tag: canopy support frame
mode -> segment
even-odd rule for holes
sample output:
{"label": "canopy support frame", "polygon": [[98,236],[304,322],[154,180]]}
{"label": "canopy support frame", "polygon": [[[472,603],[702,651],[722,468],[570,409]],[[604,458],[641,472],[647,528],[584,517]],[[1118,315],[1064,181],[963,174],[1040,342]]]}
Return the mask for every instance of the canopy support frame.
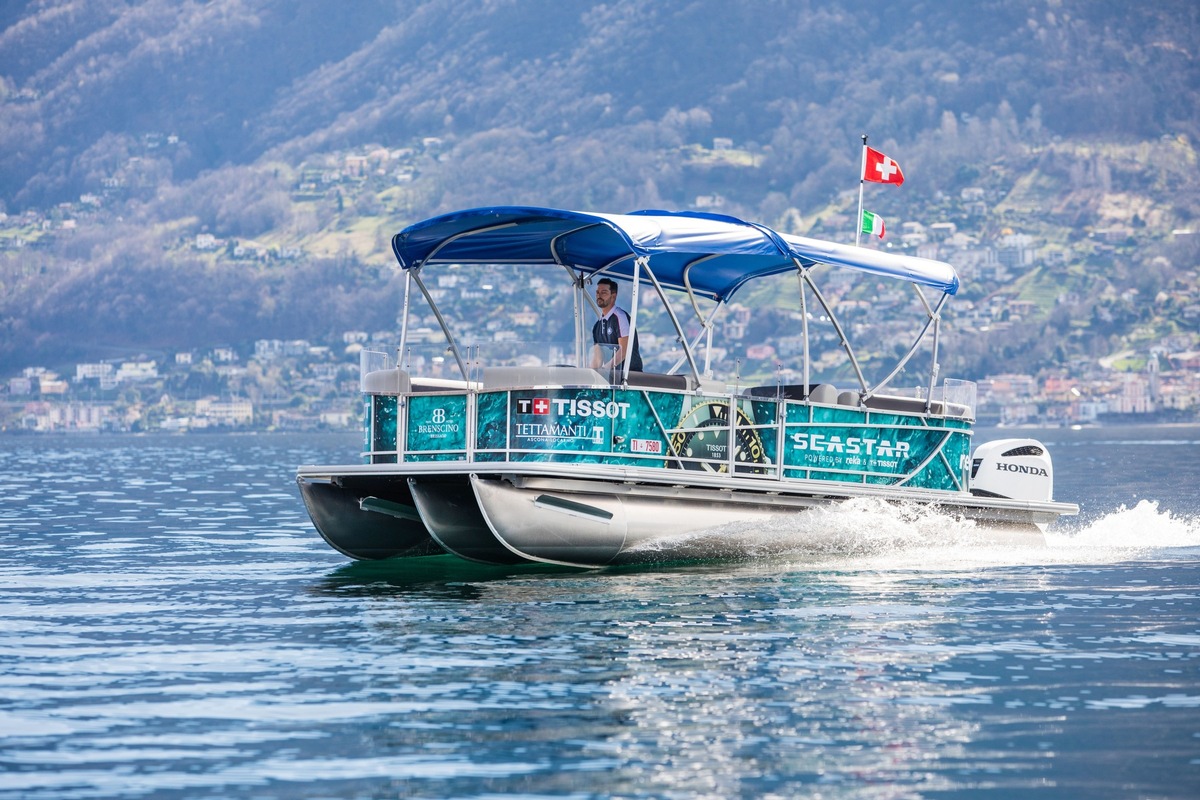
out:
{"label": "canopy support frame", "polygon": [[409,270],[404,270],[405,275],[404,296],[401,315],[401,331],[400,342],[397,348],[396,366],[401,368],[403,354],[407,345],[409,322],[411,290],[412,282],[412,272]]}
{"label": "canopy support frame", "polygon": [[[689,365],[694,376],[699,384],[702,377],[697,367],[694,356],[686,341],[686,335],[678,318],[664,290],[650,266],[648,256],[645,265],[647,275],[651,281],[679,337],[680,342],[684,350],[684,358]],[[671,374],[681,365],[682,360],[671,368]],[[631,328],[634,326],[631,320]]]}
{"label": "canopy support frame", "polygon": [[[861,388],[865,393],[867,390],[867,383],[860,364],[852,346],[846,336],[840,321],[826,300],[810,274],[810,269],[802,269],[801,273],[802,279],[809,287],[825,312],[839,337],[841,345],[858,379]],[[806,328],[805,339],[806,349],[808,340]],[[806,396],[808,385],[806,381],[805,388]],[[805,362],[807,369],[807,350]]]}
{"label": "canopy support frame", "polygon": [[937,362],[938,342],[940,335],[940,326],[941,312],[950,297],[949,293],[943,293],[934,307],[930,305],[919,285],[912,284],[926,310],[927,319],[907,352],[897,363],[891,372],[864,396],[868,397],[874,395],[891,381],[903,368],[916,352],[932,326],[934,330],[933,351],[929,387],[926,399],[927,411],[932,400],[932,394],[939,370],[939,366]]}
{"label": "canopy support frame", "polygon": [[[689,262],[682,272],[683,284],[697,320],[701,323],[701,330],[690,346],[695,349],[702,335],[706,337],[704,366],[703,373],[706,378],[711,376],[712,337],[714,328],[714,323],[718,315],[727,305],[726,298],[716,298],[716,305],[706,318],[697,302],[697,296],[691,283],[690,278],[691,271],[699,265],[709,260],[717,258],[716,254],[709,254]],[[685,335],[681,339],[681,345],[688,348]],[[682,365],[682,359],[672,367],[672,371]]]}
{"label": "canopy support frame", "polygon": [[643,269],[649,272],[649,256],[643,255],[635,258],[635,268],[633,272],[633,278],[632,299],[630,304],[629,341],[625,350],[621,373],[621,383],[627,385],[634,347],[636,340],[636,328],[640,291],[640,276]]}
{"label": "canopy support frame", "polygon": [[810,358],[808,314],[805,287],[809,267],[794,259],[797,266],[797,272],[799,288],[802,330],[802,379],[805,398],[809,394],[811,362]]}
{"label": "canopy support frame", "polygon": [[419,269],[409,271],[433,312],[444,334],[464,380],[470,381],[470,375],[457,341],[440,310],[418,273]]}

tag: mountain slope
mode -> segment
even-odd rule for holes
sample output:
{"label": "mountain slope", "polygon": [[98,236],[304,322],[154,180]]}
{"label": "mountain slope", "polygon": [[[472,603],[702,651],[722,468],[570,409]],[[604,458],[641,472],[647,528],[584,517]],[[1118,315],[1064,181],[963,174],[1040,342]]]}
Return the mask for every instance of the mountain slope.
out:
{"label": "mountain slope", "polygon": [[178,180],[227,163],[248,164],[268,153],[293,161],[314,152],[373,142],[396,146],[418,136],[472,137],[498,129],[516,129],[528,136],[536,166],[547,166],[580,139],[645,144],[633,131],[648,124],[659,138],[700,133],[770,146],[774,170],[793,188],[837,154],[853,160],[853,136],[871,130],[903,143],[940,124],[943,113],[990,117],[1004,101],[1022,121],[1036,108],[1045,131],[1060,135],[1150,136],[1162,132],[1195,134],[1200,82],[1196,54],[1200,13],[1193,3],[1120,4],[1062,0],[960,4],[840,2],[734,4],[712,0],[645,3],[628,0],[589,8],[550,0],[474,4],[447,0],[339,3],[332,0],[215,0],[207,3],[155,0],[116,6],[100,0],[35,5],[0,35],[0,61],[8,94],[0,127],[0,196],[11,208],[64,200],[93,189],[110,138],[154,131],[177,134],[189,148],[173,165]]}
{"label": "mountain slope", "polygon": [[[1023,284],[967,283],[970,300],[1039,291],[1038,308],[1074,337],[1062,357],[1098,350],[1107,337],[1129,337],[1142,318],[1114,328],[1091,308],[1125,321],[1119,297],[1148,275],[1143,292],[1169,291],[1196,261],[1170,234],[1200,218],[1194,147],[1200,133],[1200,8],[1182,0],[1137,4],[1080,0],[989,0],[977,3],[816,1],[625,0],[589,5],[549,0],[363,0],[214,0],[44,1],[5,5],[0,20],[0,212],[0,366],[12,367],[134,348],[167,348],[267,337],[318,337],[348,327],[391,326],[396,286],[386,273],[388,236],[409,221],[452,208],[499,202],[622,211],[640,207],[711,207],[781,227],[845,241],[853,236],[853,199],[861,133],[903,162],[908,179],[900,191],[881,186],[868,200],[896,232],[901,221],[953,221],[988,247],[1008,230],[1027,233],[1072,256]],[[1132,231],[1116,257],[1084,237],[1116,224]],[[379,149],[397,157],[377,172],[350,174],[349,161]],[[1003,343],[1037,350],[1038,326]],[[980,369],[996,353],[977,337],[972,357]],[[281,260],[233,255],[244,250],[300,253]],[[963,191],[980,192],[982,212],[961,201]],[[1157,332],[1182,323],[1178,313],[1147,328]],[[197,251],[201,235],[223,243],[215,250]],[[366,303],[383,286],[384,302]]]}

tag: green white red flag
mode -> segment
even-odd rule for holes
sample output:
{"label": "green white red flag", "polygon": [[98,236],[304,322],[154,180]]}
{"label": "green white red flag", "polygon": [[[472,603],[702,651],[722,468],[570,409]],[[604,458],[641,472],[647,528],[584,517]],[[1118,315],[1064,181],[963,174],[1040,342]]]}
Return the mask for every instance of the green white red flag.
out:
{"label": "green white red flag", "polygon": [[898,164],[888,156],[870,147],[865,147],[865,153],[863,161],[863,171],[862,180],[869,182],[900,185],[904,182],[904,176]]}
{"label": "green white red flag", "polygon": [[860,229],[863,234],[874,235],[881,239],[885,236],[885,223],[883,217],[877,214],[863,210],[861,220]]}

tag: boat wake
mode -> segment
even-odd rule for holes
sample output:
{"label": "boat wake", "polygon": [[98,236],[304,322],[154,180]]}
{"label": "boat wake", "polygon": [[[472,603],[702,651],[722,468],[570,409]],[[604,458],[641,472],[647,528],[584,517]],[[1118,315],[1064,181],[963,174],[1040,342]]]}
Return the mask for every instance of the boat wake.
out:
{"label": "boat wake", "polygon": [[1159,508],[1158,502],[1141,500],[1133,509],[1124,506],[1097,519],[1061,521],[1042,537],[993,529],[942,510],[919,504],[896,505],[870,497],[758,521],[724,525],[692,534],[662,539],[625,552],[636,561],[711,559],[780,559],[824,563],[852,560],[859,566],[898,568],[956,564],[962,566],[1091,563],[1111,563],[1126,560],[1192,558],[1200,554],[1200,516],[1181,516]]}
{"label": "boat wake", "polygon": [[1141,500],[1132,508],[1123,505],[1118,509],[1093,520],[1062,521],[1047,533],[1047,542],[1053,548],[1067,550],[1096,551],[1108,551],[1125,558],[1138,558],[1174,550],[1193,551],[1200,549],[1200,515],[1180,515],[1160,507],[1157,501]]}

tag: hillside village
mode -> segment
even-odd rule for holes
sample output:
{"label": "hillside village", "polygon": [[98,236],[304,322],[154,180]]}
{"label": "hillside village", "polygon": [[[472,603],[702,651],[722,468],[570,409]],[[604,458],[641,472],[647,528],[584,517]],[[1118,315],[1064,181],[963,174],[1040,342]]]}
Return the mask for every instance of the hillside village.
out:
{"label": "hillside village", "polygon": [[[63,366],[31,364],[0,380],[0,430],[10,432],[348,429],[359,426],[358,359],[363,348],[394,353],[398,331],[345,331],[321,341],[267,339]],[[1144,242],[1146,222],[1141,216],[1089,228],[1085,236],[1054,242],[1032,222],[1028,229],[995,223],[1020,217],[993,213],[1007,198],[996,186],[971,185],[954,196],[940,195],[924,220],[890,220],[885,247],[954,264],[965,285],[946,318],[963,341],[1029,326],[1059,325],[1046,336],[1069,336],[1080,321],[1054,318],[1055,310],[1081,301],[1059,285],[1023,292],[1022,281],[1033,273],[1076,272],[1080,266],[1122,259]],[[980,421],[1009,425],[1072,425],[1114,421],[1198,419],[1200,410],[1200,290],[1192,270],[1190,280],[1177,280],[1149,298],[1134,288],[1110,293],[1092,310],[1092,324],[1106,324],[1137,306],[1166,310],[1180,323],[1175,330],[1150,331],[1126,351],[1093,358],[1075,356],[1027,375],[1018,363],[977,377]],[[372,217],[377,230],[409,217],[427,165],[447,159],[441,138],[427,137],[404,149],[373,147],[321,157],[290,172],[289,195],[300,216]],[[177,137],[152,133],[142,138],[143,151],[104,181],[105,191],[47,210],[0,216],[0,249],[49,248],[88,226],[103,225],[139,185],[154,178],[147,164],[159,151],[180,145]],[[476,321],[456,332],[464,343],[545,340],[552,289],[538,279],[521,286],[480,286],[465,274],[448,273],[438,277],[432,292],[439,302],[470,310],[462,318]],[[773,308],[761,315],[736,302],[724,317],[714,361],[717,374],[794,380],[800,347],[795,312]],[[179,236],[175,248],[217,260],[284,262],[305,259],[322,250],[357,247],[363,260],[390,261],[385,238],[362,234],[363,225],[319,225],[307,235],[239,239],[201,230]],[[897,340],[915,301],[889,285],[833,280],[831,300],[851,313],[857,338],[880,342]],[[842,241],[853,236],[853,209],[837,205],[806,220],[794,209],[785,210],[780,228]],[[678,157],[753,165],[755,154],[739,151],[729,139],[717,139],[710,149],[690,144]],[[436,351],[440,338],[433,316],[417,313],[417,338]],[[694,208],[739,213],[719,193],[694,197]],[[675,341],[646,332],[642,351],[669,357]],[[1196,236],[1191,230],[1174,230],[1168,236],[1180,241]]]}
{"label": "hillside village", "polygon": [[[232,430],[337,430],[358,428],[360,420],[357,356],[364,342],[387,351],[380,338],[395,342],[395,335],[347,332],[342,341],[352,343],[339,348],[296,341],[263,340],[255,343],[253,355],[244,359],[232,349],[219,347],[203,354],[177,353],[166,363],[144,357],[120,362],[78,363],[74,375],[62,376],[43,367],[31,367],[8,379],[0,395],[0,431],[9,433],[195,431]],[[982,423],[1010,425],[1050,426],[1147,421],[1196,421],[1200,391],[1200,352],[1171,352],[1168,341],[1148,364],[1169,363],[1168,369],[1151,368],[1144,372],[1119,371],[1100,365],[1088,376],[1008,374],[991,375],[979,382],[977,413]],[[766,356],[770,343],[747,346],[748,355]]]}
{"label": "hillside village", "polygon": [[[254,430],[343,430],[360,426],[359,359],[363,348],[393,354],[397,333],[346,332],[337,343],[322,344],[299,341],[258,340],[248,356],[223,346],[202,353],[180,352],[164,359],[144,358],[76,364],[74,374],[62,375],[43,367],[28,367],[0,387],[0,431],[14,433]],[[977,414],[981,422],[1006,425],[1054,426],[1145,421],[1194,421],[1200,418],[1200,352],[1173,348],[1187,341],[1162,341],[1143,371],[1129,371],[1098,363],[1084,375],[1055,373],[1038,376],[1016,372],[989,376],[978,382]],[[787,341],[748,343],[735,337],[741,326],[736,321],[728,327],[748,359],[769,360],[794,356],[795,343]],[[796,377],[786,368],[779,373],[785,381]],[[741,307],[732,316],[745,317],[747,309]],[[659,344],[648,337],[647,346]]]}

